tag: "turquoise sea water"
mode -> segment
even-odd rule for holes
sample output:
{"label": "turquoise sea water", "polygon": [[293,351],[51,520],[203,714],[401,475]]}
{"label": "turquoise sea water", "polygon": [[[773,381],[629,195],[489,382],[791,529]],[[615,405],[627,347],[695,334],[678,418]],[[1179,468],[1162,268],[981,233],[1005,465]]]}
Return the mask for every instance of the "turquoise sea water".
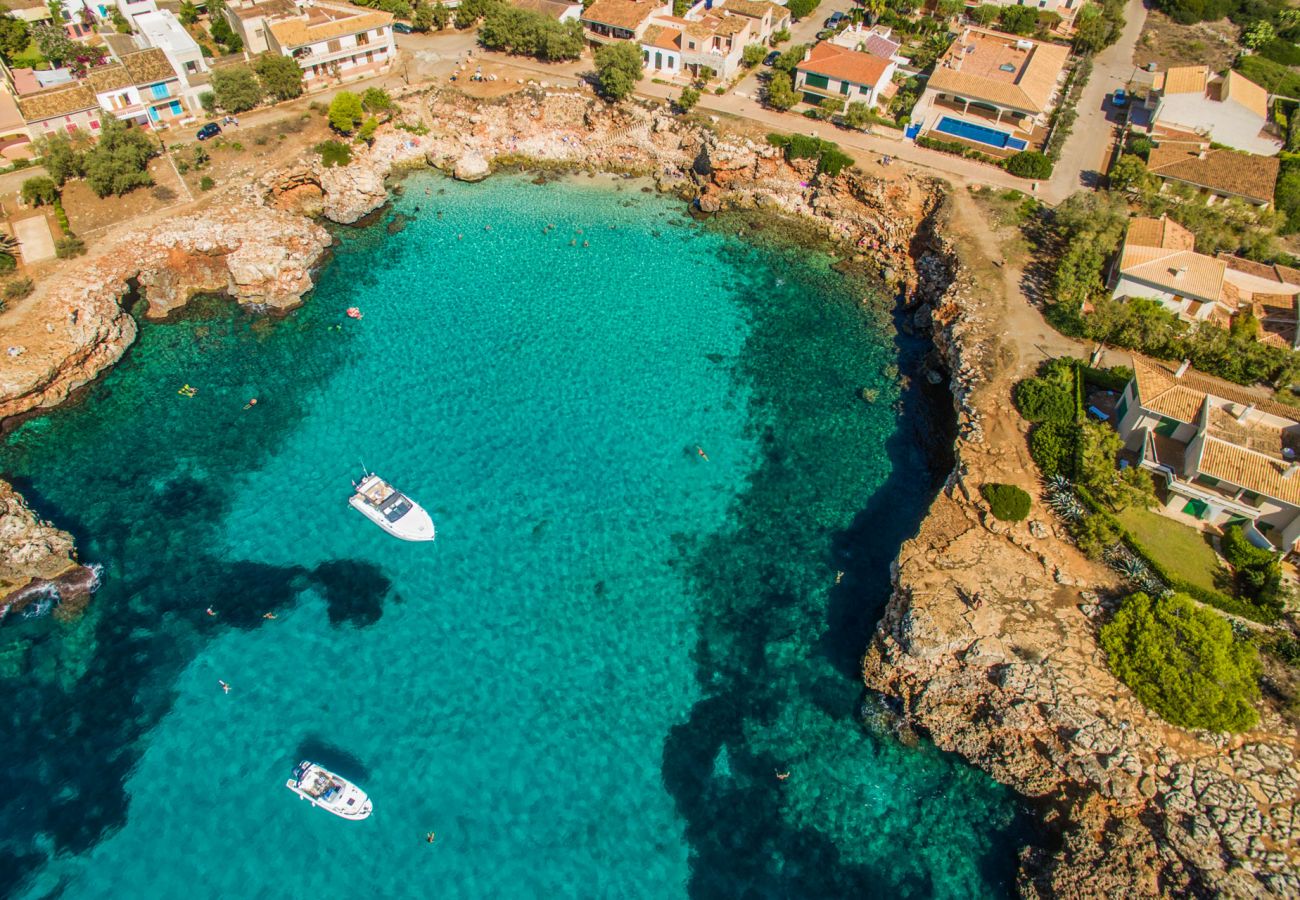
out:
{"label": "turquoise sea water", "polygon": [[[0,745],[0,892],[20,897],[814,897],[1003,895],[1012,885],[1017,817],[1011,797],[975,770],[863,720],[857,660],[888,591],[888,563],[919,520],[933,485],[897,366],[915,352],[893,334],[884,300],[873,308],[816,253],[757,248],[682,219],[680,205],[622,182],[534,184],[507,177],[472,186],[417,175],[394,207],[410,219],[346,231],[310,302],[283,320],[252,317],[223,302],[200,303],[182,322],[144,325],[138,345],[79,405],[24,424],[0,445],[0,466],[43,514],[75,532],[84,559],[104,566],[103,588],[78,620],[11,615],[0,626]],[[438,542],[413,546],[388,537],[345,504],[362,460],[422,502],[438,522]],[[349,824],[310,807],[282,787],[294,763],[308,756],[354,779],[373,796],[374,816]]]}

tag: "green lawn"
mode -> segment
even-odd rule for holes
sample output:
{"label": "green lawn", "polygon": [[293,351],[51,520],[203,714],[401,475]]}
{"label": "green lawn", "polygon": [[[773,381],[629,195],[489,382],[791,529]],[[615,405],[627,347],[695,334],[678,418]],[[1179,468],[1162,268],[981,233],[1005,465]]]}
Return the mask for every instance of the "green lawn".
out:
{"label": "green lawn", "polygon": [[1193,528],[1148,510],[1131,507],[1116,515],[1120,522],[1143,546],[1160,565],[1189,582],[1210,590],[1220,590],[1215,583],[1214,574],[1221,564],[1209,542],[1209,536]]}
{"label": "green lawn", "polygon": [[37,47],[36,43],[33,39],[22,53],[14,56],[10,65],[14,68],[48,68],[48,64]]}

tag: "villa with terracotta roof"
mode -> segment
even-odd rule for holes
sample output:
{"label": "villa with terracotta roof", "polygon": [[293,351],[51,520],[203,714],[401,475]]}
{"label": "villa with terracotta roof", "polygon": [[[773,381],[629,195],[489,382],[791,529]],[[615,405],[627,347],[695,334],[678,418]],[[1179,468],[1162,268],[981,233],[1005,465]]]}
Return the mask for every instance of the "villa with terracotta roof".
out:
{"label": "villa with terracotta roof", "polygon": [[1055,104],[1070,53],[1067,47],[975,27],[966,27],[938,61],[911,116],[921,133],[931,133],[938,139],[963,141],[986,152],[1013,153],[1043,142],[1050,113]]}
{"label": "villa with terracotta roof", "polygon": [[19,112],[26,124],[29,135],[34,140],[38,137],[60,131],[71,134],[81,131],[94,135],[99,131],[103,114],[95,95],[85,82],[78,81],[70,84],[55,87],[18,97],[16,101]]}
{"label": "villa with terracotta roof", "polygon": [[651,16],[664,16],[672,18],[673,5],[655,0],[596,0],[580,17],[585,36],[590,42],[598,44],[609,43],[625,40],[640,40],[651,25]]}
{"label": "villa with terracotta roof", "polygon": [[1191,516],[1216,527],[1239,523],[1252,543],[1293,553],[1300,531],[1300,410],[1277,403],[1264,394],[1193,370],[1186,361],[1179,365],[1133,356],[1133,376],[1117,403],[1115,420],[1126,448],[1137,454],[1141,465],[1163,480],[1167,492],[1163,511]]}
{"label": "villa with terracotta roof", "polygon": [[1162,189],[1171,184],[1184,184],[1193,188],[1209,201],[1234,199],[1265,208],[1273,204],[1275,186],[1280,170],[1279,158],[1232,150],[1211,148],[1208,143],[1181,141],[1163,141],[1150,150],[1147,169],[1163,181]]}
{"label": "villa with terracotta roof", "polygon": [[875,108],[881,99],[892,93],[892,78],[897,67],[896,63],[876,55],[847,48],[823,40],[805,52],[804,60],[795,67],[794,90],[802,92],[805,102],[818,103],[827,98],[849,102],[864,102],[870,107]]}
{"label": "villa with terracotta roof", "polygon": [[249,53],[274,52],[295,58],[304,73],[304,88],[309,91],[322,89],[345,81],[368,77],[388,69],[397,55],[392,29],[393,17],[390,13],[343,4],[286,0],[236,0],[226,7],[225,13],[233,28],[242,36]]}
{"label": "villa with terracotta roof", "polygon": [[[727,80],[740,71],[744,48],[751,44],[765,44],[773,30],[788,26],[789,14],[783,7],[760,0],[727,0],[710,8],[703,2],[698,3],[682,16],[671,15],[671,10],[652,14],[638,39],[646,69],[652,73],[669,77],[679,76],[698,77],[702,70],[709,69],[719,78]],[[609,15],[597,10],[604,0],[598,0],[584,16]]]}
{"label": "villa with terracotta roof", "polygon": [[1205,64],[1171,68],[1163,73],[1157,73],[1145,103],[1150,112],[1150,131],[1153,138],[1186,139],[1188,135],[1258,155],[1274,156],[1282,149],[1282,142],[1269,118],[1269,93],[1263,88],[1231,69],[1225,76],[1215,75]]}
{"label": "villa with terracotta roof", "polygon": [[1193,233],[1166,216],[1157,219],[1140,217],[1132,219],[1112,273],[1114,298],[1151,298],[1182,320],[1228,327],[1234,316],[1247,312],[1260,323],[1259,340],[1272,345],[1295,348],[1297,335],[1297,297],[1300,293],[1300,272],[1281,266],[1268,266],[1223,253],[1217,257],[1195,252]]}

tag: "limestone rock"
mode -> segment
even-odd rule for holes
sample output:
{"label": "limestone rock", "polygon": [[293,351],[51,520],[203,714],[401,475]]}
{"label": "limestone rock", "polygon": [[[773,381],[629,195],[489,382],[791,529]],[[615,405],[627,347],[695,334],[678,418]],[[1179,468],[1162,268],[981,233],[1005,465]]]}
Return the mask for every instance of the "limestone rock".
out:
{"label": "limestone rock", "polygon": [[481,153],[474,151],[465,153],[456,160],[452,175],[458,180],[466,182],[477,182],[487,178],[490,173],[490,165],[488,161]]}

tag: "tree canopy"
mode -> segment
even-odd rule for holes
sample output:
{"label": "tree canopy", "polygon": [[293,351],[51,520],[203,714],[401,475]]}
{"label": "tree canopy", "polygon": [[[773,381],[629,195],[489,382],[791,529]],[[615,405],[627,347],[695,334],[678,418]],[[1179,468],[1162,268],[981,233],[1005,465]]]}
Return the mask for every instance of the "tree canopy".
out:
{"label": "tree canopy", "polygon": [[293,58],[278,53],[268,52],[258,57],[252,65],[264,92],[277,100],[286,100],[295,98],[303,94],[303,71]]}
{"label": "tree canopy", "polygon": [[217,107],[231,113],[240,113],[253,108],[261,102],[264,89],[251,68],[243,65],[232,65],[214,69],[211,74],[211,85]]}
{"label": "tree canopy", "polygon": [[334,130],[344,134],[351,134],[363,122],[364,114],[361,99],[358,95],[348,91],[342,91],[334,97],[329,107],[328,116],[330,125]]}
{"label": "tree canopy", "polygon": [[581,54],[584,44],[581,25],[576,21],[561,23],[545,14],[502,4],[496,4],[488,9],[479,30],[479,41],[486,48],[552,61],[577,59]]}
{"label": "tree canopy", "polygon": [[105,116],[97,142],[84,154],[85,179],[99,197],[124,194],[136,188],[153,184],[153,180],[147,170],[149,160],[160,149],[145,131],[131,126],[113,116]]}
{"label": "tree canopy", "polygon": [[1251,703],[1259,697],[1259,661],[1253,644],[1235,637],[1228,622],[1219,615],[1195,606],[1187,597],[1177,594],[1157,599],[1138,592],[1125,600],[1111,622],[1102,627],[1100,637],[1111,671],[1134,691],[1140,700],[1164,719],[1180,727],[1216,731],[1242,731],[1254,726],[1259,716]]}
{"label": "tree canopy", "polygon": [[595,61],[600,93],[608,99],[617,101],[622,100],[631,95],[643,73],[643,62],[640,48],[633,42],[619,42],[599,47],[595,53]]}
{"label": "tree canopy", "polygon": [[31,37],[27,24],[7,12],[0,12],[0,55],[8,64],[16,56],[24,51],[30,43]]}

